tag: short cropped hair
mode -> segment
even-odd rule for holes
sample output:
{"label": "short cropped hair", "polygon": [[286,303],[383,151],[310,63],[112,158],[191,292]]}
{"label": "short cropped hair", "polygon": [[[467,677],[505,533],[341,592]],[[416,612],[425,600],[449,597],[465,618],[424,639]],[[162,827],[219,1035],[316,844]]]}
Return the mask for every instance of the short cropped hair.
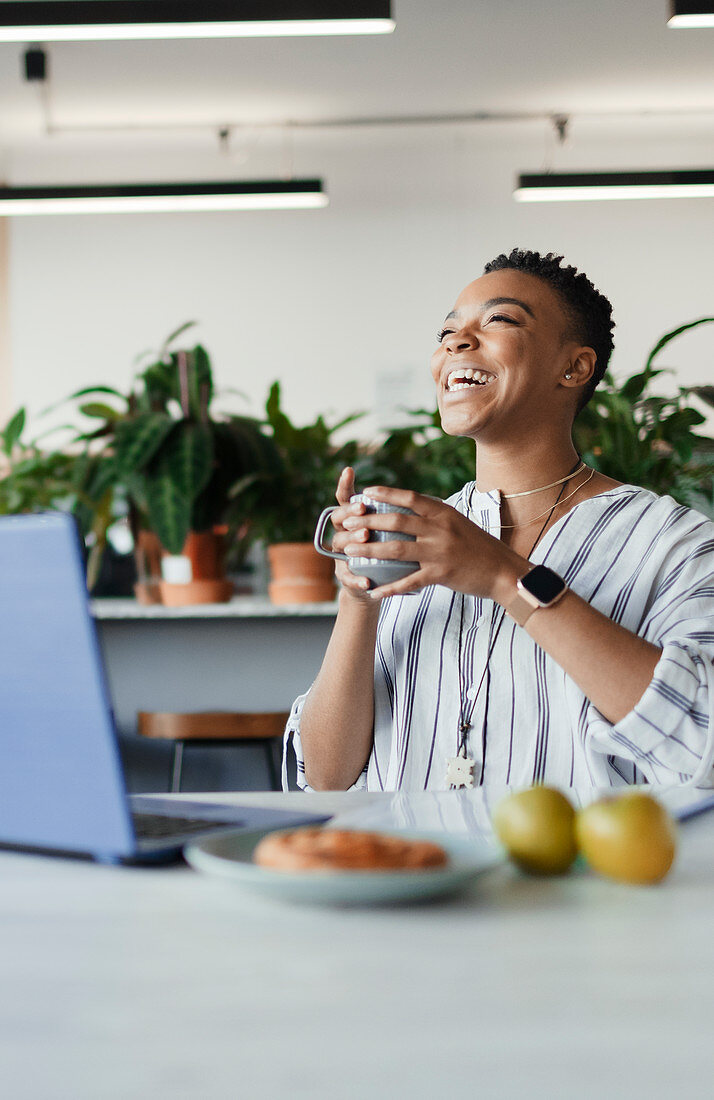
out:
{"label": "short cropped hair", "polygon": [[552,253],[544,255],[533,251],[514,249],[508,255],[501,254],[485,265],[484,274],[505,269],[514,269],[537,277],[548,283],[555,291],[561,300],[569,325],[566,335],[584,346],[592,347],[596,354],[596,362],[593,375],[585,388],[578,407],[578,412],[588,403],[606,371],[614,345],[613,334],[612,306],[609,300],[597,290],[584,273],[579,273],[575,267],[562,265],[563,257]]}

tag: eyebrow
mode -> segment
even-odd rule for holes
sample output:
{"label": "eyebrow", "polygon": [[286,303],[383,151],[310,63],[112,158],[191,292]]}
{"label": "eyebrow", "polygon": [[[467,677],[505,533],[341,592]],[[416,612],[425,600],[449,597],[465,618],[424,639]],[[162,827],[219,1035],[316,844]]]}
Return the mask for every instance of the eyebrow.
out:
{"label": "eyebrow", "polygon": [[[504,304],[513,304],[518,306],[523,309],[526,313],[535,318],[534,310],[523,301],[519,299],[510,297],[495,297],[486,301],[481,304],[481,309],[486,310],[494,306]],[[446,320],[458,317],[460,311],[452,311],[447,315]]]}

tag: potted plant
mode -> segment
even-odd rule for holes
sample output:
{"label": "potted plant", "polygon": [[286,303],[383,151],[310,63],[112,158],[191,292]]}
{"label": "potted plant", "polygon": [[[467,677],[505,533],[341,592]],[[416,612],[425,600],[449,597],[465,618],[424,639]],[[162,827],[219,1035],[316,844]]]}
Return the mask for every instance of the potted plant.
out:
{"label": "potted plant", "polygon": [[139,576],[138,598],[151,598],[150,576],[161,559],[162,578],[158,585],[161,602],[173,604],[212,602],[229,600],[233,589],[225,574],[225,546],[227,537],[247,536],[250,517],[242,496],[251,485],[272,473],[278,461],[273,444],[255,419],[241,416],[212,417],[210,409],[214,391],[210,358],[201,344],[177,351],[172,347],[192,322],[170,334],[158,355],[137,376],[135,386],[127,397],[109,387],[91,387],[74,394],[73,398],[96,398],[79,406],[83,415],[102,420],[101,426],[77,437],[90,445],[100,440],[104,451],[103,477],[126,495],[138,559]]}
{"label": "potted plant", "polygon": [[580,454],[589,465],[615,479],[639,485],[660,494],[668,494],[684,504],[707,512],[713,519],[712,479],[714,475],[714,440],[696,433],[694,429],[705,423],[706,417],[690,403],[693,394],[707,405],[714,406],[714,386],[679,387],[676,396],[664,397],[653,395],[649,389],[654,378],[667,372],[667,368],[654,368],[654,361],[662,349],[683,332],[714,321],[713,317],[705,317],[682,325],[664,335],[649,353],[643,370],[627,378],[619,385],[608,372],[590,402],[577,417],[574,428],[574,442]]}
{"label": "potted plant", "polygon": [[334,598],[336,588],[332,561],[315,552],[312,541],[317,518],[325,506],[332,501],[341,470],[347,465],[355,465],[360,455],[359,445],[354,440],[337,445],[333,435],[362,414],[352,414],[329,426],[321,414],[311,423],[300,428],[293,424],[282,407],[280,383],[276,381],[271,386],[266,404],[264,424],[271,436],[279,461],[272,478],[252,491],[257,526],[267,543],[270,568],[269,597],[276,604],[326,601]]}

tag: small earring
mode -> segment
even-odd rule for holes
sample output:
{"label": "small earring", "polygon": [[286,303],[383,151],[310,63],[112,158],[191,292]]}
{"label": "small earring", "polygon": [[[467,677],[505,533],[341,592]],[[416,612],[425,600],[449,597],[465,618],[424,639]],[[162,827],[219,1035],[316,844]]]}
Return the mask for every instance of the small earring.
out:
{"label": "small earring", "polygon": [[565,379],[570,379],[572,378],[572,374],[569,372],[564,375]]}

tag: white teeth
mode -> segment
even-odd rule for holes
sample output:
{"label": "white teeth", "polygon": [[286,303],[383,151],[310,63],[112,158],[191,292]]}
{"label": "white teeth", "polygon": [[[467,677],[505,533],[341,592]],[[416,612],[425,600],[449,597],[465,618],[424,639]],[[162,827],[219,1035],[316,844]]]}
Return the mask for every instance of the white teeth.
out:
{"label": "white teeth", "polygon": [[494,374],[478,369],[467,367],[450,372],[447,378],[446,389],[450,391],[472,387],[474,383],[479,384],[486,384],[492,382],[495,378]]}

